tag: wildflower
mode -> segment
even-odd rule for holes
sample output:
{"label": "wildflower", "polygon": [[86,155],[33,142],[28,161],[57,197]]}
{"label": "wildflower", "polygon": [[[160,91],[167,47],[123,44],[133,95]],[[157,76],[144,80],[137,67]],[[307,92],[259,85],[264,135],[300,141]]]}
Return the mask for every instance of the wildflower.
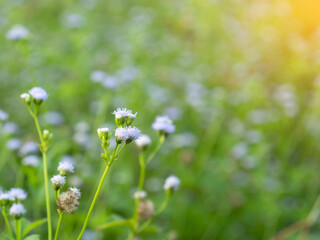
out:
{"label": "wildflower", "polygon": [[71,161],[67,160],[66,160],[59,162],[58,171],[59,171],[61,176],[65,176],[68,173],[73,173],[74,171],[74,167]]}
{"label": "wildflower", "polygon": [[11,194],[11,197],[15,199],[15,201],[21,200],[20,201],[27,199],[25,198],[27,198],[27,194],[23,189],[17,188],[11,188],[9,192],[10,196]]}
{"label": "wildflower", "polygon": [[63,211],[73,214],[75,210],[79,207],[79,203],[81,195],[79,189],[75,188],[69,188],[67,191],[62,193],[58,198],[57,208]]}
{"label": "wildflower", "polygon": [[48,99],[48,94],[43,88],[39,87],[33,87],[30,91],[29,89],[29,94],[36,100],[38,100],[35,102],[39,103],[43,101]]}
{"label": "wildflower", "polygon": [[169,134],[174,132],[175,130],[175,125],[173,125],[172,121],[166,116],[158,116],[155,121],[152,125],[152,128],[160,132],[160,133]]}
{"label": "wildflower", "polygon": [[139,137],[140,133],[140,130],[138,128],[129,126],[131,127],[124,127],[126,128],[121,127],[117,128],[115,132],[116,140],[117,138],[118,143],[124,142],[129,143],[134,140],[135,140]]}
{"label": "wildflower", "polygon": [[98,131],[97,132],[99,137],[102,142],[102,145],[105,150],[110,144],[109,137],[109,128],[100,128],[96,130]]}
{"label": "wildflower", "polygon": [[11,195],[10,192],[0,192],[0,206],[6,206],[11,205],[9,204],[15,200]]}
{"label": "wildflower", "polygon": [[174,176],[170,176],[165,180],[164,189],[167,190],[171,190],[175,191],[179,188],[180,184],[180,179],[178,177]]}
{"label": "wildflower", "polygon": [[29,155],[22,159],[22,164],[25,166],[37,167],[38,166],[40,161],[38,156],[34,155]]}
{"label": "wildflower", "polygon": [[9,115],[4,111],[0,109],[0,123],[2,121],[6,121],[8,119]]}
{"label": "wildflower", "polygon": [[151,144],[151,140],[149,136],[147,135],[140,135],[138,139],[135,140],[136,145],[141,149],[145,149]]}
{"label": "wildflower", "polygon": [[52,183],[55,190],[57,190],[65,184],[66,180],[65,181],[65,176],[57,175],[56,175],[52,177],[51,180]]}
{"label": "wildflower", "polygon": [[124,108],[117,108],[113,113],[115,116],[115,120],[118,127],[121,126],[130,126],[133,121],[136,117],[137,113],[133,114],[131,110]]}
{"label": "wildflower", "polygon": [[21,156],[24,156],[30,154],[37,153],[39,150],[38,144],[35,142],[32,141],[28,141],[24,143],[21,147],[19,152]]}
{"label": "wildflower", "polygon": [[26,211],[24,207],[23,204],[19,203],[14,203],[11,207],[9,213],[10,211],[10,215],[17,219],[22,218],[20,217],[26,213]]}
{"label": "wildflower", "polygon": [[21,145],[21,141],[20,140],[16,138],[11,138],[13,139],[8,140],[6,144],[7,149],[14,151],[18,150],[19,149]]}
{"label": "wildflower", "polygon": [[2,130],[3,134],[10,135],[12,135],[18,133],[19,129],[19,127],[16,123],[12,122],[7,122],[3,124],[3,128]]}
{"label": "wildflower", "polygon": [[139,199],[137,198],[141,199],[145,199],[147,195],[147,193],[146,192],[142,190],[143,191],[137,191],[135,192],[133,197],[135,198],[133,199]]}
{"label": "wildflower", "polygon": [[116,89],[118,86],[117,78],[116,78],[112,76],[108,76],[104,78],[102,82],[102,86],[108,89]]}
{"label": "wildflower", "polygon": [[14,27],[9,30],[6,34],[6,38],[9,40],[14,41],[27,39],[30,33],[28,29],[21,25],[15,25]]}
{"label": "wildflower", "polygon": [[20,97],[25,103],[29,105],[31,102],[31,95],[28,93],[24,93],[20,95]]}
{"label": "wildflower", "polygon": [[96,70],[92,72],[90,76],[90,79],[94,82],[101,82],[107,77],[107,73],[101,70]]}
{"label": "wildflower", "polygon": [[146,220],[154,216],[155,211],[155,207],[152,201],[148,200],[142,199],[139,204],[138,209],[138,213],[141,218],[145,220]]}
{"label": "wildflower", "polygon": [[52,112],[47,112],[43,117],[46,122],[51,125],[56,126],[62,125],[64,121],[64,119],[63,115],[57,112],[56,112],[50,111]]}

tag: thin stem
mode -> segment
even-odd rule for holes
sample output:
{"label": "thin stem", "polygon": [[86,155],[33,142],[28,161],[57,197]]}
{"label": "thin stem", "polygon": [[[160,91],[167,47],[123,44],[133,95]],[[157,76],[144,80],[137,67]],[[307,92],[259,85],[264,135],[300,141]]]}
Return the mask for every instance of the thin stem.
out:
{"label": "thin stem", "polygon": [[58,238],[59,233],[62,221],[62,220],[64,213],[65,212],[62,212],[59,214],[59,218],[57,227],[54,239],[55,240],[59,239]]}
{"label": "thin stem", "polygon": [[46,155],[47,147],[44,141],[40,126],[38,120],[37,115],[33,113],[29,106],[28,107],[28,108],[34,120],[36,127],[40,140],[41,144],[41,148],[43,159],[43,170],[45,187],[46,203],[47,218],[48,230],[48,240],[51,240],[52,238],[52,234],[51,215],[50,203],[49,194],[48,178],[47,161],[47,157]]}
{"label": "thin stem", "polygon": [[[138,209],[139,207],[140,199],[139,197],[135,199],[134,211],[133,216],[133,223],[130,234],[129,233],[128,240],[133,239],[139,226],[139,218]],[[145,175],[145,163],[144,159],[145,155],[145,152],[143,152],[139,154],[140,173],[138,191],[142,191],[144,183]]]}
{"label": "thin stem", "polygon": [[3,216],[4,216],[5,221],[8,231],[12,237],[12,234],[13,236],[11,229],[10,224],[8,220],[7,212],[7,208],[5,207],[1,207]]}
{"label": "thin stem", "polygon": [[143,224],[138,230],[139,233],[143,231],[144,229],[148,227],[157,216],[161,214],[161,213],[167,206],[171,197],[172,192],[171,190],[167,190],[166,193],[166,197],[163,203],[162,204],[156,212],[154,216]]}
{"label": "thin stem", "polygon": [[159,141],[156,147],[153,151],[148,157],[146,161],[146,165],[150,163],[149,162],[153,159],[155,155],[158,151],[163,143],[164,143],[165,137],[165,135],[161,135],[159,139]]}
{"label": "thin stem", "polygon": [[21,222],[20,218],[16,220],[16,240],[21,240]]}
{"label": "thin stem", "polygon": [[81,239],[83,234],[85,230],[90,216],[95,204],[101,190],[103,183],[111,165],[113,161],[114,160],[118,150],[119,146],[119,144],[117,143],[111,158],[110,162],[108,163],[102,176],[99,184],[97,189],[90,207],[88,212],[84,223],[81,231],[77,239],[79,240]]}

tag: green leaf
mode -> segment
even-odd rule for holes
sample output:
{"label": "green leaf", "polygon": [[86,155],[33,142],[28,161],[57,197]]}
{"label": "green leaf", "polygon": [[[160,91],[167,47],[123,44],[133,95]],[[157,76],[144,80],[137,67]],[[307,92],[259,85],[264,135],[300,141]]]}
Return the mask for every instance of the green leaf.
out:
{"label": "green leaf", "polygon": [[46,223],[47,219],[43,219],[36,221],[30,224],[23,229],[22,237],[24,237],[31,231],[37,227],[42,225],[42,224]]}
{"label": "green leaf", "polygon": [[127,220],[111,221],[110,221],[97,227],[95,230],[99,231],[100,230],[104,230],[108,228],[119,226],[130,226],[132,221],[132,219],[125,219]]}
{"label": "green leaf", "polygon": [[34,234],[29,236],[25,238],[23,239],[25,240],[40,240],[40,236],[38,234]]}

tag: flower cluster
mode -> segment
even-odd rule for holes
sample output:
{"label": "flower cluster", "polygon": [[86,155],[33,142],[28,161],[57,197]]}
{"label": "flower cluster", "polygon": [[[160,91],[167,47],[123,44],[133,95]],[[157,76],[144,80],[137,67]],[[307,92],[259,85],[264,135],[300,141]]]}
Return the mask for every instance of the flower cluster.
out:
{"label": "flower cluster", "polygon": [[31,103],[32,98],[34,103],[34,104],[38,106],[39,105],[44,101],[47,100],[49,95],[48,94],[43,88],[39,87],[33,87],[32,89],[27,92],[29,93],[24,93],[20,95],[20,98],[28,105],[32,104]]}
{"label": "flower cluster", "polygon": [[138,113],[133,114],[131,110],[124,108],[117,108],[113,113],[115,116],[115,120],[118,127],[130,126],[135,118],[136,118],[137,114]]}
{"label": "flower cluster", "polygon": [[59,172],[59,174],[58,175],[54,175],[51,179],[52,185],[53,183],[53,187],[56,191],[58,190],[65,185],[66,181],[66,175],[69,173],[73,173],[74,171],[74,167],[72,161],[68,159],[63,159],[65,160],[60,161],[57,169]]}
{"label": "flower cluster", "polygon": [[173,124],[171,119],[170,119],[166,116],[158,116],[155,121],[152,125],[152,128],[158,131],[159,131],[160,134],[165,134],[165,135],[173,133],[175,130],[175,125]]}
{"label": "flower cluster", "polygon": [[16,219],[20,219],[26,212],[26,211],[22,203],[27,197],[27,193],[22,189],[18,188],[12,188],[8,191],[0,191],[0,204],[2,211],[7,212],[9,207],[9,211],[10,215]]}
{"label": "flower cluster", "polygon": [[80,203],[79,203],[81,196],[80,190],[74,187],[75,188],[70,188],[65,192],[61,193],[57,201],[57,208],[64,212],[66,211],[67,212],[73,214],[76,209],[78,208]]}

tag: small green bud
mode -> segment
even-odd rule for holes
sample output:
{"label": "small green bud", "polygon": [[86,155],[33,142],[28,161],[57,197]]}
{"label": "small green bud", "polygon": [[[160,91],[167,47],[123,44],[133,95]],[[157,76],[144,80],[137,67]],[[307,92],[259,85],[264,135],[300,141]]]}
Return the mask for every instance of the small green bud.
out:
{"label": "small green bud", "polygon": [[134,120],[135,119],[131,117],[127,117],[126,122],[126,126],[130,126]]}
{"label": "small green bud", "polygon": [[29,93],[24,93],[20,95],[20,98],[28,105],[30,105],[31,101],[31,97]]}
{"label": "small green bud", "polygon": [[125,126],[127,117],[123,117],[117,118],[116,116],[115,121],[118,127],[124,127]]}
{"label": "small green bud", "polygon": [[44,130],[43,131],[43,137],[44,141],[49,142],[51,141],[52,137],[52,133],[48,132],[50,131],[46,129]]}

